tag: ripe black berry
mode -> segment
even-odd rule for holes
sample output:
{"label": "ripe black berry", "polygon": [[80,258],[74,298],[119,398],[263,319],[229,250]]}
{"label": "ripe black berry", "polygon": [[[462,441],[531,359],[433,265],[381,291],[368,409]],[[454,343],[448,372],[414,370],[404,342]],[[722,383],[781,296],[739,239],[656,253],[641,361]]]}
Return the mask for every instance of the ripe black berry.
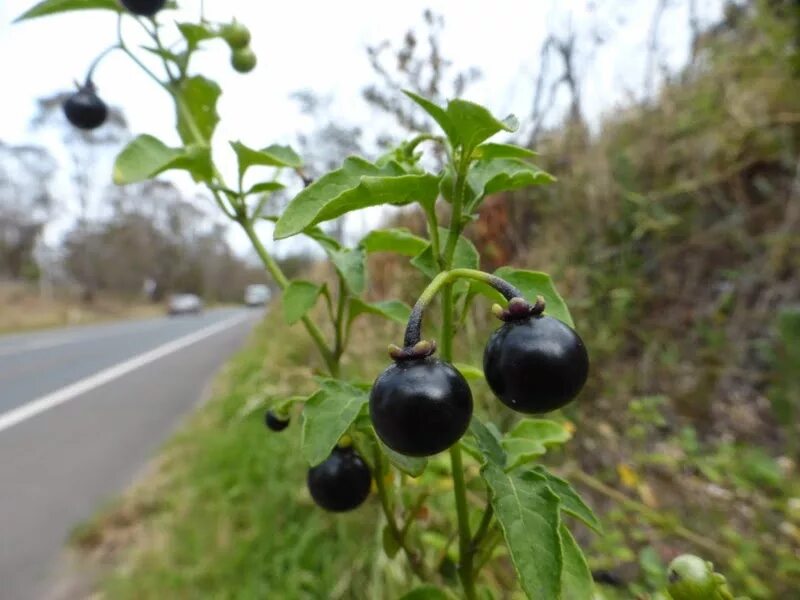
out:
{"label": "ripe black berry", "polygon": [[265,421],[266,425],[269,429],[273,431],[278,432],[282,431],[287,428],[290,422],[289,418],[282,418],[276,415],[272,410],[267,410],[265,417]]}
{"label": "ripe black berry", "polygon": [[539,315],[510,320],[493,333],[485,348],[484,357],[484,370],[486,379],[491,389],[502,402],[517,412],[534,414],[545,413],[562,407],[571,401],[582,388],[587,378],[589,365],[587,351],[581,339],[573,329],[557,319],[547,316]]}
{"label": "ripe black berry", "polygon": [[235,70],[240,73],[247,73],[251,71],[255,68],[257,61],[257,57],[250,47],[234,49],[231,56],[231,63],[234,69]]}
{"label": "ripe black berry", "polygon": [[108,114],[108,110],[106,105],[99,97],[94,86],[91,82],[87,82],[84,86],[80,87],[78,91],[69,97],[64,103],[63,108],[65,114],[68,120],[75,126],[81,129],[88,130],[95,129],[104,123]]}
{"label": "ripe black berry", "polygon": [[468,427],[472,414],[473,406],[471,390],[461,373],[450,364],[431,357],[398,360],[384,371],[375,381],[370,396],[370,414],[376,433],[389,448],[404,455],[420,457],[433,455],[447,449],[459,440]]}
{"label": "ripe black berry", "polygon": [[315,503],[324,509],[334,512],[344,512],[354,509],[363,503],[369,494],[371,485],[371,475],[368,467],[364,461],[351,447],[345,448],[336,447],[326,460],[308,471],[307,482],[308,488]]}
{"label": "ripe black berry", "polygon": [[163,8],[167,0],[121,0],[121,2],[126,9],[135,14],[145,16],[151,16],[155,14]]}

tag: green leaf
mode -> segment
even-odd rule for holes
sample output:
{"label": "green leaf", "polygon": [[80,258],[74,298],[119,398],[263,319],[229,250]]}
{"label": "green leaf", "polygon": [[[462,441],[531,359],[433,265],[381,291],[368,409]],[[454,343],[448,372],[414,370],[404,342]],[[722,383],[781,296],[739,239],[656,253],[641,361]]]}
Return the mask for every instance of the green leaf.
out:
{"label": "green leaf", "polygon": [[274,235],[275,239],[282,239],[299,233],[308,226],[334,219],[351,211],[384,204],[403,205],[413,202],[434,202],[438,194],[438,177],[430,174],[408,174],[395,161],[379,167],[359,157],[349,157],[341,168],[330,172],[315,181],[299,193],[289,204],[277,223]]}
{"label": "green leaf", "polygon": [[356,418],[362,408],[368,401],[368,391],[340,380],[327,379],[321,381],[322,388],[308,399],[304,407],[301,439],[302,453],[310,465],[314,466],[325,460],[339,440]]}
{"label": "green leaf", "polygon": [[282,183],[275,181],[268,181],[255,184],[244,193],[247,195],[277,191],[286,188]]}
{"label": "green leaf", "polygon": [[355,249],[326,250],[335,268],[345,281],[349,289],[352,293],[357,295],[362,293],[366,286],[366,254],[360,247]]}
{"label": "green leaf", "polygon": [[424,250],[428,244],[426,240],[413,234],[407,228],[393,228],[391,229],[385,229],[373,230],[362,239],[360,244],[368,253],[377,252],[392,252],[407,256],[415,256]]}
{"label": "green leaf", "polygon": [[466,379],[476,381],[481,381],[485,380],[485,376],[483,372],[480,368],[464,363],[453,363],[453,365]]}
{"label": "green leaf", "polygon": [[432,102],[408,90],[403,90],[403,93],[416,103],[436,121],[453,145],[457,145],[452,141],[458,139],[458,133],[450,118],[445,110]]}
{"label": "green leaf", "polygon": [[[200,143],[209,144],[219,121],[219,117],[216,106],[222,91],[217,83],[202,76],[194,76],[185,80],[182,84],[179,91],[188,115],[178,108],[177,115],[177,128],[182,140],[185,144]],[[191,116],[191,120],[187,117]]]}
{"label": "green leaf", "polygon": [[400,301],[395,300],[385,301],[381,301],[374,303],[368,303],[358,298],[351,298],[350,305],[349,323],[351,323],[359,316],[363,314],[373,314],[401,324],[406,324],[411,312],[411,307]]}
{"label": "green leaf", "polygon": [[177,26],[187,43],[187,45],[190,51],[194,51],[198,46],[201,41],[214,38],[219,37],[218,33],[206,25],[193,23],[178,23]]}
{"label": "green leaf", "polygon": [[[462,268],[479,269],[480,255],[472,242],[464,236],[460,236],[457,242],[453,258],[453,268]],[[425,249],[411,260],[411,264],[420,270],[428,277],[432,279],[438,274],[439,270],[438,266],[434,258],[432,247],[429,243]],[[439,234],[442,245],[447,238],[448,230],[443,228],[439,228]]]}
{"label": "green leaf", "polygon": [[262,166],[298,168],[302,166],[302,160],[293,149],[288,146],[272,145],[260,150],[253,149],[237,141],[230,144],[237,156],[240,177],[243,177],[249,167],[257,165]]}
{"label": "green leaf", "polygon": [[482,464],[490,462],[502,469],[505,467],[506,459],[506,455],[501,443],[501,436],[491,422],[487,425],[473,417],[470,423],[469,430],[476,444],[476,448],[480,454],[480,460]]}
{"label": "green leaf", "polygon": [[539,272],[516,269],[511,267],[501,267],[494,274],[504,279],[519,289],[528,301],[535,301],[538,294],[544,298],[546,304],[545,313],[560,320],[570,326],[575,327],[566,303],[557,291],[549,275]]}
{"label": "green leaf", "polygon": [[467,212],[473,212],[486,196],[503,191],[509,191],[531,186],[551,183],[556,180],[551,175],[524,160],[513,158],[480,159],[470,167],[467,177],[467,185],[472,193],[472,198],[467,206]]}
{"label": "green leaf", "polygon": [[551,490],[559,497],[561,504],[561,509],[565,512],[577,518],[593,530],[599,533],[602,531],[602,525],[592,510],[583,500],[570,484],[565,480],[553,474],[540,465],[533,468],[531,472],[545,479]]}
{"label": "green leaf", "polygon": [[433,585],[423,585],[402,596],[399,600],[455,600],[455,597],[445,590]]}
{"label": "green leaf", "polygon": [[448,103],[446,111],[451,123],[458,136],[458,144],[470,152],[479,144],[501,131],[514,132],[518,127],[518,121],[512,115],[501,121],[496,119],[484,106],[456,98]]}
{"label": "green leaf", "polygon": [[510,144],[486,143],[476,147],[472,155],[474,159],[482,159],[513,158],[527,160],[537,157],[537,153],[526,148]]}
{"label": "green leaf", "polygon": [[563,598],[571,600],[593,600],[595,592],[593,578],[585,557],[581,549],[575,540],[568,527],[562,523],[560,529],[562,545],[563,567],[561,577]]}
{"label": "green leaf", "polygon": [[560,534],[559,499],[542,479],[529,473],[506,473],[500,465],[489,459],[480,471],[491,491],[492,505],[505,537],[509,551],[523,589],[529,598],[561,599],[562,555],[562,544]]}
{"label": "green leaf", "polygon": [[34,18],[72,11],[100,9],[105,10],[110,10],[118,13],[122,12],[122,7],[117,0],[45,0],[35,5],[13,21],[15,23]]}
{"label": "green leaf", "polygon": [[419,477],[424,471],[427,466],[427,458],[419,458],[406,456],[396,452],[386,446],[381,441],[380,446],[382,451],[388,458],[391,464],[403,472],[414,478]]}
{"label": "green leaf", "polygon": [[150,135],[140,135],[130,142],[117,156],[113,170],[113,180],[116,184],[121,185],[142,181],[152,178],[165,171],[172,169],[187,170],[196,181],[207,181],[211,179],[211,169],[210,152],[207,147],[195,145],[185,148],[170,148],[156,138]]}
{"label": "green leaf", "polygon": [[467,152],[471,152],[479,144],[500,131],[515,131],[518,126],[517,121],[512,115],[501,121],[495,118],[485,107],[465,100],[457,99],[448,102],[447,108],[443,108],[420,96],[408,91],[403,92],[428,113],[440,126],[450,141],[452,146],[465,148]]}
{"label": "green leaf", "polygon": [[321,287],[311,282],[299,280],[291,282],[287,288],[283,291],[282,303],[285,320],[290,326],[298,321],[314,306],[321,291]]}
{"label": "green leaf", "polygon": [[536,458],[545,454],[547,450],[547,446],[564,443],[571,438],[571,433],[559,422],[543,419],[523,419],[504,437],[502,444],[508,456],[506,469],[509,470],[531,461]]}

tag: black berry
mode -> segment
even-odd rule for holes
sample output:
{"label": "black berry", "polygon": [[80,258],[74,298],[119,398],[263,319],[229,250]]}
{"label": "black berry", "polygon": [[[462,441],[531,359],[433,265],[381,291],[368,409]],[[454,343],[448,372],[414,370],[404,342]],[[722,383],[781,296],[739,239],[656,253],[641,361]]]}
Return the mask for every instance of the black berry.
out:
{"label": "black berry", "polygon": [[447,449],[459,440],[469,425],[473,408],[472,394],[468,384],[460,372],[450,364],[431,357],[399,360],[385,370],[375,381],[370,396],[370,414],[376,433],[389,448],[404,455],[421,457],[435,454]]}
{"label": "black berry", "polygon": [[273,431],[278,432],[282,431],[287,428],[290,422],[289,418],[282,418],[276,415],[272,410],[267,410],[265,417],[265,423],[268,428]]}
{"label": "black berry", "polygon": [[64,102],[63,109],[68,120],[75,126],[81,129],[88,130],[94,129],[102,125],[105,121],[108,114],[108,110],[106,105],[99,97],[94,86],[91,82],[88,82]]}
{"label": "black berry", "polygon": [[324,509],[334,512],[343,512],[355,509],[364,502],[369,494],[371,485],[371,476],[369,468],[361,457],[351,448],[341,448],[337,447],[326,460],[308,471],[307,482],[308,488],[315,503]]}
{"label": "black berry", "polygon": [[487,382],[494,393],[504,404],[519,412],[533,414],[545,413],[562,407],[570,402],[582,388],[587,378],[589,366],[587,351],[581,339],[573,329],[555,318],[539,315],[509,321],[493,333],[484,351],[484,371]]}
{"label": "black berry", "polygon": [[153,16],[164,7],[166,0],[120,0],[123,6],[132,13],[144,16]]}

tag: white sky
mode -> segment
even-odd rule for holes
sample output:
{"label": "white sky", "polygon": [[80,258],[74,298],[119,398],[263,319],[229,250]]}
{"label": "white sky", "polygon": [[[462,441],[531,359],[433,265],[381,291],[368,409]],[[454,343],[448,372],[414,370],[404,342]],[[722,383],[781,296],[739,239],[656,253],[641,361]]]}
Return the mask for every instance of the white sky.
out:
{"label": "white sky", "polygon": [[[226,21],[234,16],[251,29],[259,66],[247,76],[237,74],[228,66],[229,52],[223,42],[212,42],[194,64],[195,70],[219,81],[224,91],[219,107],[222,120],[216,135],[217,156],[226,171],[235,164],[225,142],[237,139],[258,148],[274,142],[294,143],[296,133],[310,126],[289,96],[293,90],[308,89],[333,97],[332,112],[346,123],[368,127],[375,115],[361,98],[362,87],[376,80],[366,59],[365,46],[387,39],[397,42],[409,27],[419,25],[425,7],[445,17],[442,51],[460,69],[479,67],[484,77],[467,90],[467,98],[487,105],[497,115],[513,112],[523,118],[529,114],[539,48],[548,28],[571,22],[578,32],[590,27],[588,0],[459,0],[410,0],[390,2],[360,0],[273,2],[246,0],[205,0],[208,19]],[[28,127],[36,98],[72,88],[74,79],[83,79],[87,66],[100,51],[115,42],[115,17],[103,11],[81,12],[38,19],[11,26],[11,20],[35,4],[33,0],[0,0],[0,81],[5,89],[0,117],[0,141],[52,143],[43,133],[32,133]],[[613,3],[626,22],[608,21],[615,37],[594,56],[582,56],[585,72],[583,84],[585,110],[593,118],[641,90],[645,57],[644,44],[656,0],[620,0]],[[178,146],[169,99],[120,52],[109,56],[95,72],[95,80],[105,101],[123,107],[133,133],[149,133]],[[674,68],[686,60],[688,40],[685,12],[678,9],[666,16],[661,27],[664,48],[661,58]],[[182,0],[185,11],[163,13],[162,20],[195,20],[200,0]],[[700,3],[704,22],[717,17],[721,0]],[[246,240],[233,232],[231,240],[239,251],[247,250]],[[140,39],[135,23],[129,23],[130,41]],[[188,186],[188,177],[177,182]]]}

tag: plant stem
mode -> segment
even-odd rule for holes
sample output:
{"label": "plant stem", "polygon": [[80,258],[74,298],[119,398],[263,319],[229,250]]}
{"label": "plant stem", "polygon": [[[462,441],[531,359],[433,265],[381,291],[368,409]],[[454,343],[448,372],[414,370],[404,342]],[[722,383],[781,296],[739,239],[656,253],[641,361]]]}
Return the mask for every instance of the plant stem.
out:
{"label": "plant stem", "polygon": [[337,308],[336,315],[334,321],[335,338],[334,351],[334,355],[338,361],[344,350],[344,329],[345,325],[344,321],[347,302],[347,285],[341,274],[338,274],[338,285]]}
{"label": "plant stem", "polygon": [[[240,223],[262,262],[281,289],[285,289],[290,283],[274,259],[260,241],[251,221],[243,219]],[[305,315],[301,320],[317,346],[325,362],[331,376],[338,377],[339,373],[339,363],[334,354],[330,351],[322,333],[315,323]]]}
{"label": "plant stem", "polygon": [[445,357],[450,353],[443,350],[448,344],[448,339],[452,341],[452,323],[453,319],[452,310],[452,282],[458,279],[468,279],[485,283],[500,292],[506,299],[510,300],[515,297],[523,297],[522,292],[504,280],[494,275],[473,269],[460,268],[441,272],[435,277],[422,293],[416,303],[409,318],[405,334],[404,346],[409,347],[414,345],[420,340],[422,319],[426,308],[439,291],[443,289],[443,310],[447,311],[449,306],[450,315],[443,315],[442,345],[443,349],[442,355]]}
{"label": "plant stem", "polygon": [[384,464],[382,454],[379,449],[375,454],[376,466],[376,472],[375,481],[384,515],[387,521],[387,525],[392,536],[400,548],[402,548],[408,559],[413,572],[423,581],[429,580],[430,576],[427,571],[423,562],[419,556],[408,544],[404,536],[398,527],[389,502],[389,498],[384,479]]}
{"label": "plant stem", "polygon": [[117,43],[104,50],[102,53],[97,56],[91,64],[87,72],[86,81],[87,83],[92,81],[93,76],[95,70],[102,60],[109,54],[113,51],[118,49],[122,49],[122,46],[118,43]]}
{"label": "plant stem", "polygon": [[457,515],[459,538],[459,557],[458,572],[467,600],[474,600],[476,596],[473,574],[471,544],[471,537],[468,510],[466,502],[466,489],[460,444],[456,443],[450,449],[450,453]]}

